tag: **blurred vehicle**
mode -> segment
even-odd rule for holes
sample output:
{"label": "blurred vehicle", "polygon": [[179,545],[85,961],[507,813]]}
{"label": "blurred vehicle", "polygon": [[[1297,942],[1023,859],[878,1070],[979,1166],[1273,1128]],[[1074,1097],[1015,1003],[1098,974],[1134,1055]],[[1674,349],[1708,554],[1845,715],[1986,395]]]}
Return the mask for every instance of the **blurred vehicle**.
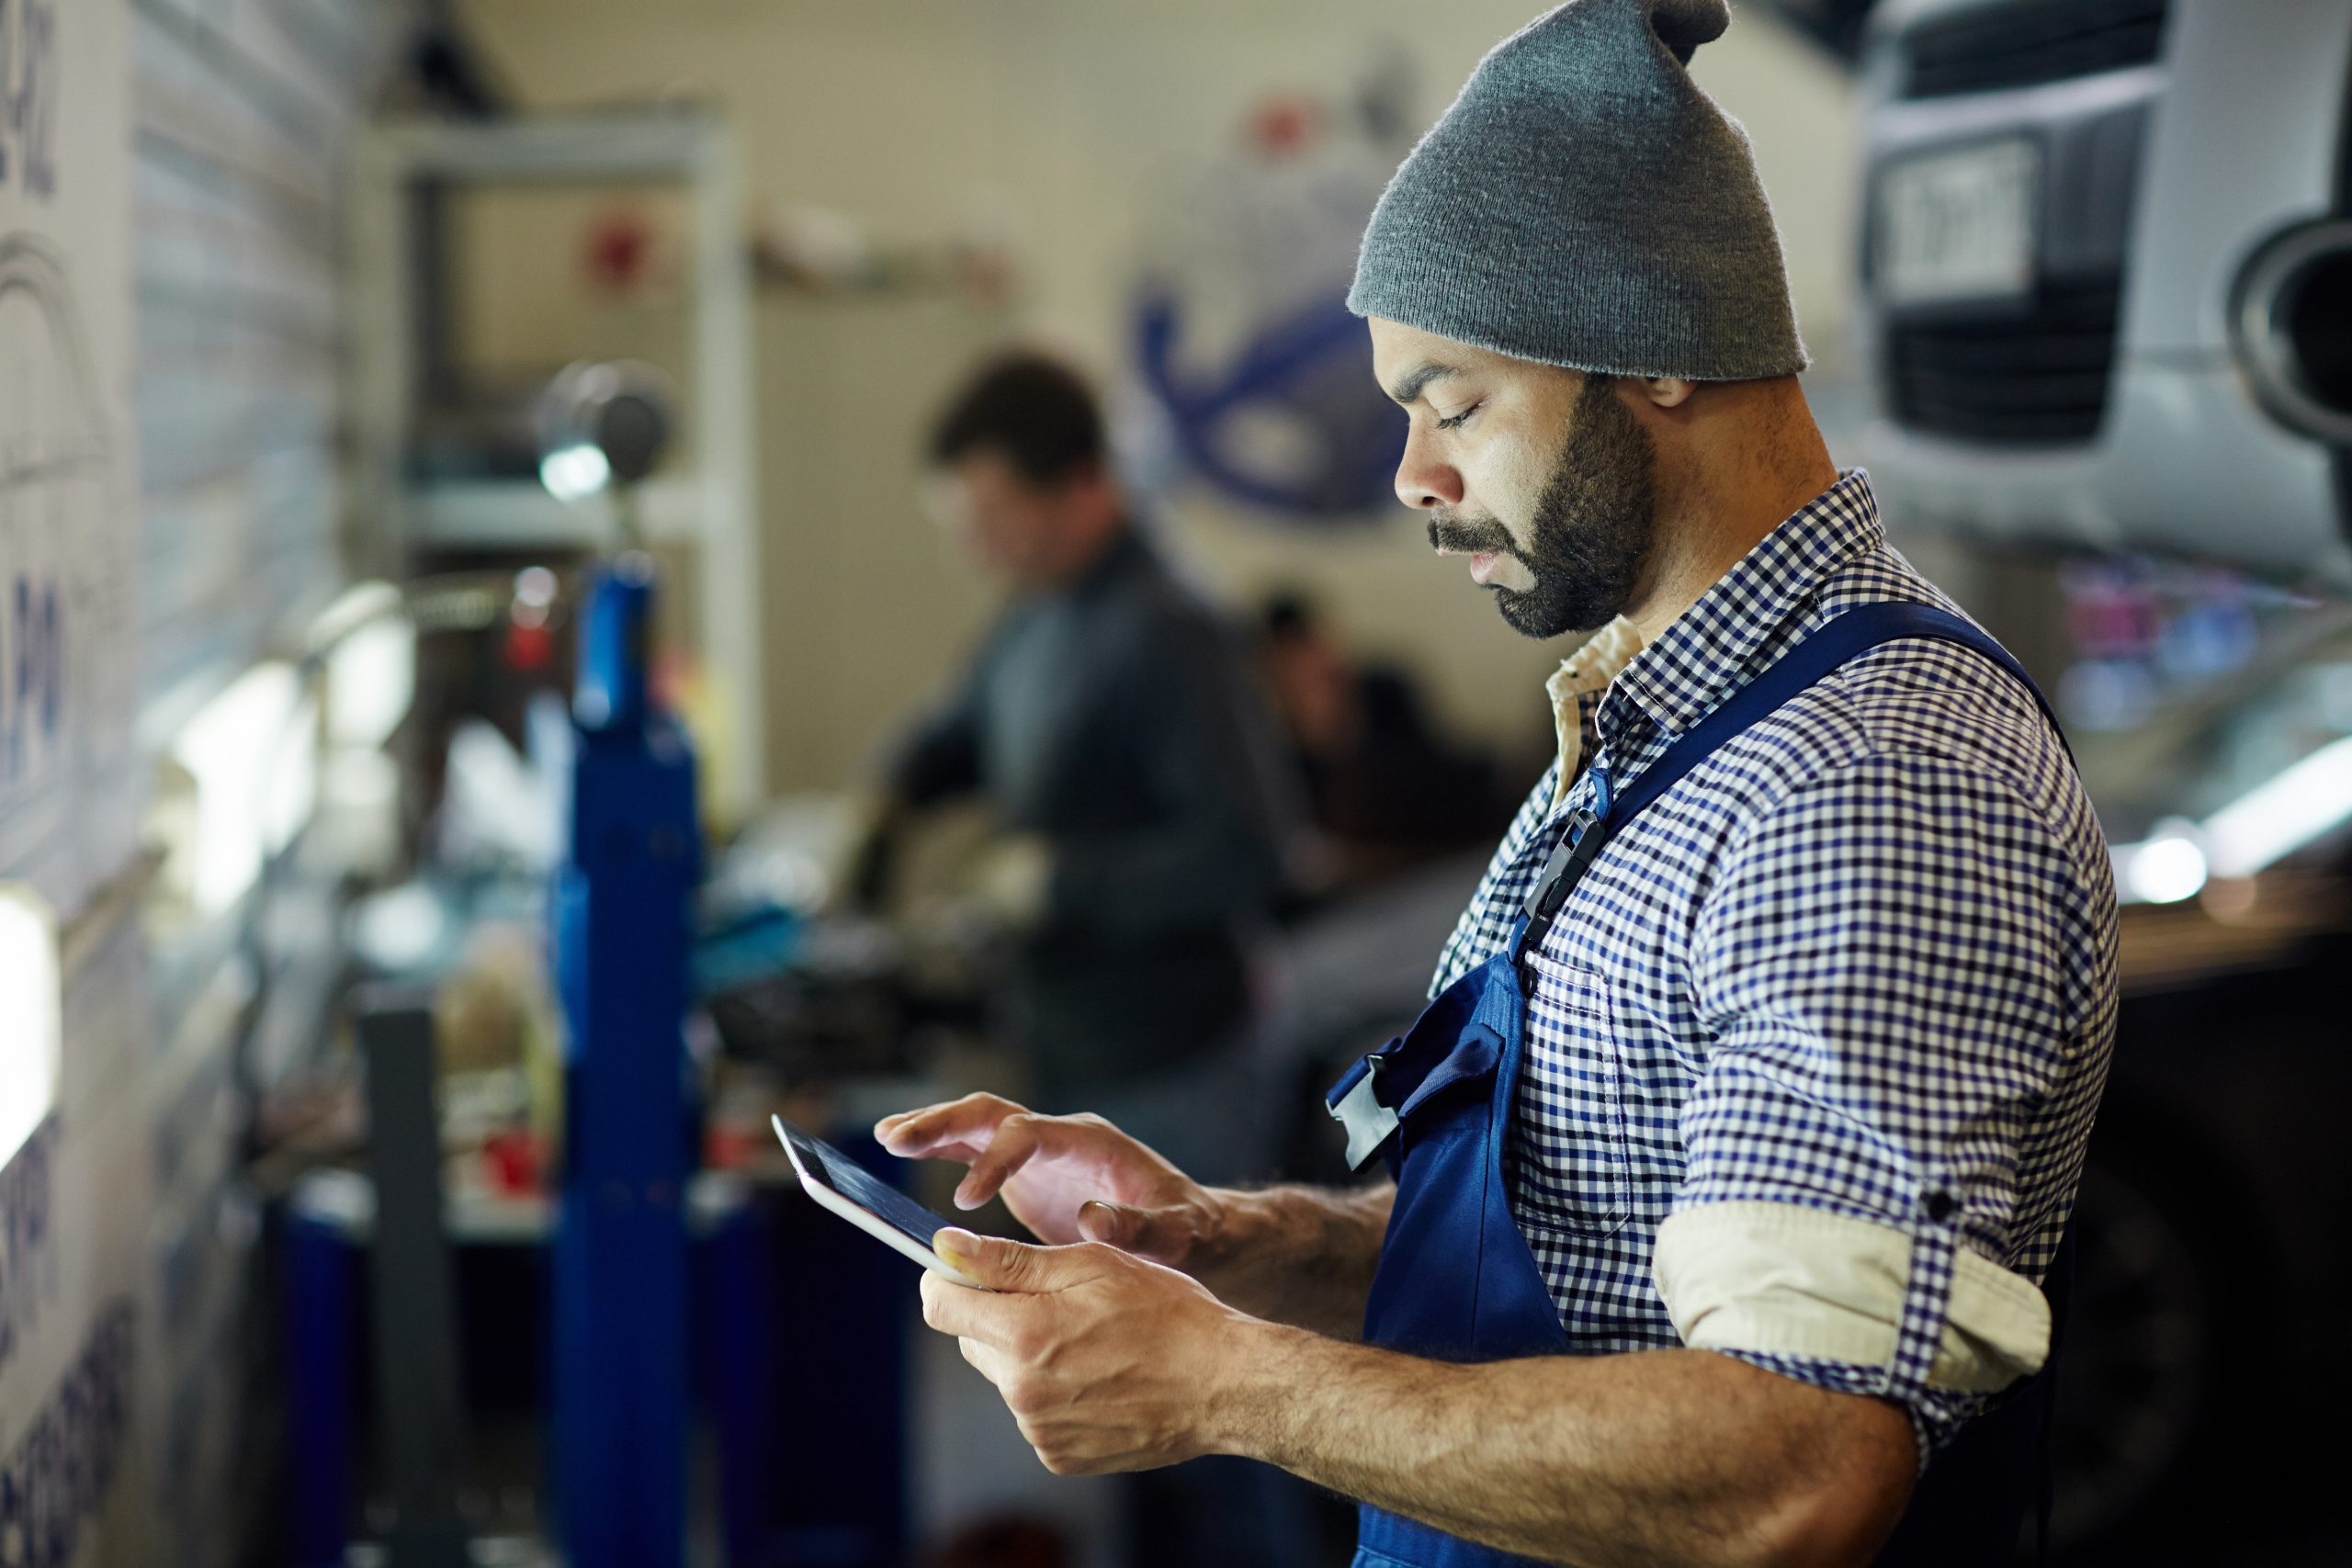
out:
{"label": "blurred vehicle", "polygon": [[1768,0],[1773,9],[1788,23],[1846,62],[1850,63],[1860,54],[1869,15],[1877,0]]}
{"label": "blurred vehicle", "polygon": [[2036,538],[2222,559],[2271,573],[2352,580],[2352,6],[2338,0],[1887,0],[1869,15],[1860,61],[1868,107],[1862,306],[1857,333],[1873,386],[1862,451],[1893,523],[1933,524],[1987,538]]}
{"label": "blurred vehicle", "polygon": [[2264,650],[2123,728],[2075,729],[2076,757],[2113,846],[2122,912],[2122,1009],[2116,1061],[2075,1218],[2081,1259],[2058,1418],[2057,1536],[2077,1545],[2163,1529],[2224,1509],[2239,1526],[2278,1512],[2260,1502],[2262,1480],[2293,1474],[2301,1440],[2352,1385],[2352,1361],[2327,1320],[2351,1279],[2340,1205],[2341,1107],[2352,1088],[2343,978],[2352,955],[2352,615],[2322,609],[2267,638]]}

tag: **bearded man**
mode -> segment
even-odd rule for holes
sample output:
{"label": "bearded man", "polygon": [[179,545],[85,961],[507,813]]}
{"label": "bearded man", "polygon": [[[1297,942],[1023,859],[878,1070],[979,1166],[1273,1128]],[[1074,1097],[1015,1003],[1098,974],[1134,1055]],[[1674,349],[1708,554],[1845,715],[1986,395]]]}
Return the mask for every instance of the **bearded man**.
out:
{"label": "bearded man", "polygon": [[1994,1563],[2006,1561],[2035,1483],[2070,1214],[2115,1032],[2115,905],[2105,846],[2060,737],[2024,672],[1885,542],[1865,475],[1835,468],[1795,379],[1804,364],[1771,219],[1742,133],[1688,77],[1690,54],[1728,25],[1724,0],[1571,0],[1498,46],[1394,178],[1365,233],[1350,304],[1369,319],[1378,377],[1411,418],[1396,492],[1529,637],[1595,630],[1550,682],[1560,743],[1443,953],[1422,1020],[1353,1068],[1329,1097],[1359,1168],[1382,1160],[1389,1179],[1351,1190],[1207,1189],[1100,1119],[1039,1117],[985,1095],[886,1120],[878,1134],[898,1153],[969,1161],[959,1202],[1002,1193],[1044,1247],[943,1231],[939,1249],[987,1291],[925,1277],[926,1314],[996,1385],[1054,1470],[1133,1470],[1215,1451],[1259,1458],[1363,1500],[1358,1565]]}

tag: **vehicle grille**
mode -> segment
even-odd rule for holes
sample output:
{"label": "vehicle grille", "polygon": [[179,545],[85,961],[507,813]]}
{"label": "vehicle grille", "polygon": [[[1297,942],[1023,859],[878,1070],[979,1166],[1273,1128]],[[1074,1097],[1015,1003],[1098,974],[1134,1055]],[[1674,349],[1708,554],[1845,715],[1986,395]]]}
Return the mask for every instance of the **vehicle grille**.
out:
{"label": "vehicle grille", "polygon": [[2120,287],[2112,281],[2090,286],[2046,286],[2030,311],[2020,316],[1946,323],[1894,321],[1887,330],[1885,374],[1895,416],[1906,427],[1963,439],[2013,446],[2058,446],[2088,442],[2097,434],[2107,405],[2120,304]]}
{"label": "vehicle grille", "polygon": [[2016,0],[1915,28],[1904,40],[1908,63],[1903,96],[1915,98],[1996,90],[2071,79],[2154,62],[2159,58],[2169,0]]}

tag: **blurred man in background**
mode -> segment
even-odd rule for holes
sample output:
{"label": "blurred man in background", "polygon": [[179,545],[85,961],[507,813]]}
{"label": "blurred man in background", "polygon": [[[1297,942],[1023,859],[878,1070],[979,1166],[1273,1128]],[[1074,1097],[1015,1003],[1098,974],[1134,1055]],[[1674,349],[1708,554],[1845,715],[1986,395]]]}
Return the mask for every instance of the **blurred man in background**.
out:
{"label": "blurred man in background", "polygon": [[[1023,351],[989,364],[945,408],[931,440],[938,510],[978,567],[1008,591],[1010,602],[944,704],[913,729],[888,769],[878,844],[922,809],[961,797],[983,799],[1003,828],[970,881],[978,901],[1023,934],[1013,1033],[1034,1063],[1036,1103],[1057,1111],[1098,1111],[1172,1156],[1238,1180],[1268,1177],[1278,1122],[1258,1069],[1247,940],[1283,890],[1283,849],[1295,818],[1272,728],[1241,642],[1215,610],[1182,582],[1139,531],[1110,468],[1101,408],[1090,386],[1060,362]],[[1136,1480],[1130,1501],[1131,1560],[1146,1568],[1215,1562],[1240,1568],[1294,1562],[1310,1529],[1304,1486],[1271,1469],[1221,1457]]]}
{"label": "blurred man in background", "polygon": [[1023,933],[1015,1033],[1034,1058],[1038,1102],[1059,1111],[1101,1110],[1148,1139],[1238,1178],[1260,1174],[1247,1039],[1252,996],[1244,941],[1279,893],[1288,811],[1266,716],[1237,644],[1216,613],[1180,581],[1139,531],[1108,464],[1103,423],[1094,392],[1070,368],[1026,351],[988,364],[943,412],[930,445],[940,512],[978,567],[1007,590],[1011,601],[943,705],[908,736],[888,772],[880,844],[912,815],[950,799],[980,797],[1004,828],[972,882],[981,903]]}

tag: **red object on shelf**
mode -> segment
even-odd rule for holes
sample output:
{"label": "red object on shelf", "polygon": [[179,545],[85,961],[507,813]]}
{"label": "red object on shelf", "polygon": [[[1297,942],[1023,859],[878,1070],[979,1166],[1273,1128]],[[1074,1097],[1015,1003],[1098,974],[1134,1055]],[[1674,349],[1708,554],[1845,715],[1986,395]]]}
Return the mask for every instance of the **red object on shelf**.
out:
{"label": "red object on shelf", "polygon": [[517,1128],[493,1134],[482,1145],[483,1162],[492,1186],[505,1196],[526,1196],[540,1192],[546,1162],[540,1140],[528,1130]]}
{"label": "red object on shelf", "polygon": [[1304,94],[1282,94],[1269,97],[1254,110],[1248,121],[1248,140],[1256,152],[1272,160],[1303,153],[1320,141],[1324,129],[1325,112],[1320,103]]}
{"label": "red object on shelf", "polygon": [[518,671],[534,672],[548,668],[553,655],[553,635],[547,624],[527,625],[518,621],[510,621],[505,640],[505,656],[509,667]]}
{"label": "red object on shelf", "polygon": [[707,1128],[705,1138],[704,1159],[706,1168],[714,1170],[735,1170],[752,1164],[756,1155],[764,1152],[758,1136],[766,1130],[755,1124],[731,1124],[714,1122]]}
{"label": "red object on shelf", "polygon": [[648,282],[657,239],[652,226],[642,213],[631,208],[620,208],[600,214],[591,224],[585,244],[585,268],[592,282],[606,292],[624,295],[635,292]]}

